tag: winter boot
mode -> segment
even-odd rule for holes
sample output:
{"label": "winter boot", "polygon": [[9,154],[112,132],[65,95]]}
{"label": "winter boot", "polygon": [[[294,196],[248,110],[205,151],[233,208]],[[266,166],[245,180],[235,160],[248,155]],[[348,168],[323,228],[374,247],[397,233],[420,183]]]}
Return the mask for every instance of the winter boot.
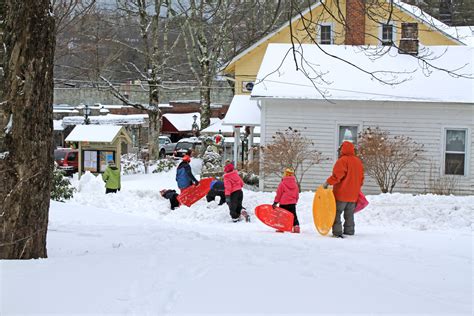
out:
{"label": "winter boot", "polygon": [[340,235],[333,235],[334,238],[339,238],[343,239],[344,237],[342,234]]}
{"label": "winter boot", "polygon": [[300,233],[300,229],[299,225],[295,225],[293,228],[292,232],[295,233]]}
{"label": "winter boot", "polygon": [[244,218],[246,222],[250,222],[250,216],[245,209],[241,211],[241,214],[243,218]]}

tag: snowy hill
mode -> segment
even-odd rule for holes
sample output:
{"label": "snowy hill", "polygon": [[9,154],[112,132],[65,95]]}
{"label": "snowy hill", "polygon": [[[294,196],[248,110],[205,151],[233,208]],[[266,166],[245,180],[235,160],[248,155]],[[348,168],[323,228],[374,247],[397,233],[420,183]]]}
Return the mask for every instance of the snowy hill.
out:
{"label": "snowy hill", "polygon": [[[122,192],[105,195],[101,179],[86,176],[76,183],[78,190],[73,200],[66,203],[52,202],[48,238],[48,260],[1,261],[2,292],[0,315],[105,315],[150,315],[301,314],[413,314],[470,315],[472,311],[472,222],[474,197],[390,195],[369,196],[370,206],[356,216],[356,236],[342,240],[318,235],[313,225],[310,209],[313,192],[303,192],[297,209],[303,234],[278,234],[254,218],[251,223],[231,223],[227,207],[201,200],[191,208],[182,207],[174,211],[169,210],[169,201],[158,195],[161,188],[176,188],[174,170],[167,173],[123,176]],[[272,202],[274,194],[245,190],[244,204],[250,211],[258,204]]]}

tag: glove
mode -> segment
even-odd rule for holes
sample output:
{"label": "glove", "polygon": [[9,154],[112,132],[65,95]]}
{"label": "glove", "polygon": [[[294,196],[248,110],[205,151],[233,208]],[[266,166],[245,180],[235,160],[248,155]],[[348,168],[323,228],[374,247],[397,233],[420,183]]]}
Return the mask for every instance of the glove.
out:
{"label": "glove", "polygon": [[323,186],[324,189],[327,189],[329,185],[327,182],[324,182],[322,186]]}
{"label": "glove", "polygon": [[226,196],[225,199],[226,203],[229,204],[231,203],[231,199],[230,196]]}
{"label": "glove", "polygon": [[277,201],[276,203],[275,201],[272,205],[272,207],[273,209],[277,207],[278,205]]}

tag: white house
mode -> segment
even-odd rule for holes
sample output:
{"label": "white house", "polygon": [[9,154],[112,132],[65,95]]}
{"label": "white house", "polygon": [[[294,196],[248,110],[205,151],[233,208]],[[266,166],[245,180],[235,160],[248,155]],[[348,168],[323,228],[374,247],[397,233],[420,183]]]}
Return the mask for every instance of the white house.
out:
{"label": "white house", "polygon": [[[473,48],[466,46],[443,47],[439,46],[421,47],[419,56],[399,54],[395,48],[384,48],[383,55],[368,47],[346,46],[326,46],[323,51],[314,45],[300,45],[294,55],[289,44],[269,44],[251,96],[258,101],[261,108],[261,145],[271,142],[273,134],[290,126],[300,129],[306,127],[306,135],[314,140],[315,147],[330,159],[312,168],[305,177],[302,190],[313,190],[328,177],[337,158],[336,151],[343,138],[355,137],[364,128],[378,126],[394,135],[405,135],[424,145],[424,161],[414,177],[397,185],[394,191],[401,192],[421,193],[429,191],[429,179],[450,177],[456,184],[456,194],[474,194],[474,85]],[[279,179],[261,176],[261,188],[265,190],[275,189]],[[368,177],[363,189],[367,194],[380,192],[372,179]],[[429,64],[423,62],[420,57],[426,58]],[[449,166],[456,165],[456,171]],[[331,55],[340,57],[335,59]]]}

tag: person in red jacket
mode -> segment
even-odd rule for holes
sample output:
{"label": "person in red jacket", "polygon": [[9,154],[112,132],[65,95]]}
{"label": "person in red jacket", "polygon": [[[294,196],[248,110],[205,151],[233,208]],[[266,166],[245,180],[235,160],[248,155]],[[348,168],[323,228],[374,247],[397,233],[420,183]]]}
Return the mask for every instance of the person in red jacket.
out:
{"label": "person in red jacket", "polygon": [[231,219],[235,222],[240,221],[242,215],[246,220],[248,222],[250,218],[247,212],[243,209],[242,205],[243,197],[243,193],[242,189],[244,184],[237,171],[232,163],[228,163],[224,168],[224,172],[225,172],[223,177],[224,181],[224,188],[226,201],[229,207]]}
{"label": "person in red jacket", "polygon": [[[333,185],[333,191],[336,201],[336,217],[332,228],[333,236],[342,238],[343,234],[348,235],[354,235],[355,231],[354,214],[354,210],[364,179],[364,171],[362,162],[355,154],[354,144],[345,140],[340,147],[340,156],[333,168],[332,174],[322,186],[326,189],[329,185]],[[342,229],[341,214],[344,213],[344,230]]]}
{"label": "person in red jacket", "polygon": [[[299,197],[299,188],[296,179],[294,175],[294,170],[288,167],[284,172],[283,177],[277,189],[276,196],[274,200],[273,207],[274,209],[279,203],[279,207],[289,211],[294,215],[293,229],[293,233],[300,233],[299,223],[296,212],[296,205],[298,201]],[[279,233],[283,231],[278,230]]]}

